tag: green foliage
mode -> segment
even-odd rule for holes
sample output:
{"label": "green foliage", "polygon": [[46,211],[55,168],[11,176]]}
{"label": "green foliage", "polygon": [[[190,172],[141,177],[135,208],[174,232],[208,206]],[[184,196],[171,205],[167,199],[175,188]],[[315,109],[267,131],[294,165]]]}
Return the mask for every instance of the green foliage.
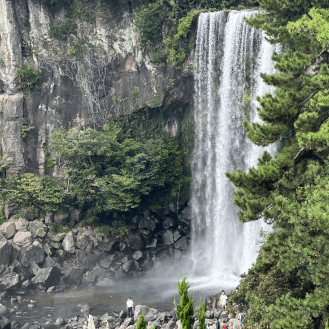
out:
{"label": "green foliage", "polygon": [[89,43],[86,37],[81,37],[83,38],[77,38],[77,41],[70,46],[67,50],[67,53],[72,55],[76,60],[82,60],[82,57],[87,45]]}
{"label": "green foliage", "polygon": [[139,318],[136,324],[136,329],[145,329],[146,327],[146,321],[144,317],[144,314],[141,314],[139,317]]}
{"label": "green foliage", "polygon": [[202,300],[201,295],[200,298],[200,303],[199,307],[198,318],[199,322],[198,329],[206,329],[206,322],[205,324],[206,315],[205,306]]}
{"label": "green foliage", "polygon": [[53,38],[56,38],[62,40],[67,40],[67,37],[71,34],[76,34],[76,25],[73,20],[69,18],[63,21],[53,21],[52,25],[48,32],[49,36]]}
{"label": "green foliage", "polygon": [[52,234],[56,234],[60,233],[62,229],[62,225],[60,223],[54,222],[51,225],[51,232]]}
{"label": "green foliage", "polygon": [[[89,223],[96,222],[98,214],[124,212],[136,207],[151,194],[155,201],[168,194],[172,199],[189,193],[190,171],[184,164],[184,156],[191,151],[193,143],[193,125],[185,124],[187,128],[178,133],[176,137],[170,137],[163,129],[164,121],[150,118],[145,111],[140,111],[129,116],[125,116],[113,122],[106,124],[100,132],[90,129],[83,131],[75,131],[62,129],[54,134],[51,143],[55,157],[62,157],[66,163],[65,175],[67,182],[67,190],[70,196],[76,200],[78,207],[89,208],[88,219]],[[123,227],[120,234],[125,234]]]}
{"label": "green foliage", "polygon": [[35,69],[31,66],[26,65],[22,65],[21,67],[16,70],[15,84],[18,89],[33,88],[37,88],[40,84],[42,79],[41,74],[41,70],[39,69]]}
{"label": "green foliage", "polygon": [[48,176],[41,178],[32,174],[27,173],[27,174],[18,175],[17,177],[9,177],[4,183],[2,187],[2,194],[6,202],[11,202],[23,207],[34,208],[38,208],[44,211],[58,211],[62,206],[64,201],[63,192],[63,186],[53,178]]}
{"label": "green foliage", "polygon": [[[69,17],[72,19],[78,19],[78,20],[87,22],[91,24],[95,23],[95,15],[90,5],[88,7],[88,0],[75,0],[70,7],[69,12]],[[92,5],[95,6],[95,4]]]}
{"label": "green foliage", "polygon": [[130,97],[134,99],[138,98],[140,96],[140,92],[138,88],[134,89],[134,90],[130,92]]}
{"label": "green foliage", "polygon": [[280,41],[287,47],[285,53],[273,55],[277,74],[262,74],[264,82],[277,88],[274,95],[267,94],[260,99],[259,117],[263,120],[263,125],[244,122],[247,135],[255,144],[263,146],[279,141],[281,145],[278,153],[273,157],[266,151],[259,160],[257,169],[251,168],[247,174],[241,170],[226,174],[237,188],[233,203],[240,208],[239,219],[245,223],[262,217],[268,222],[273,223],[279,229],[263,239],[260,253],[256,263],[244,277],[237,292],[231,292],[230,303],[237,303],[241,309],[248,312],[243,324],[247,327],[268,328],[325,328],[329,311],[329,269],[327,260],[329,253],[328,232],[329,202],[329,108],[328,104],[329,70],[328,58],[325,53],[329,46],[328,20],[329,16],[328,1],[294,1],[260,0],[265,11],[249,21],[255,27],[262,27],[275,42]]}
{"label": "green foliage", "polygon": [[177,283],[178,287],[178,291],[180,296],[180,302],[181,303],[177,304],[178,310],[176,312],[181,322],[183,329],[191,329],[193,328],[194,320],[194,299],[192,296],[188,296],[188,290],[191,285],[191,284],[186,281],[187,277],[184,277],[182,281]]}

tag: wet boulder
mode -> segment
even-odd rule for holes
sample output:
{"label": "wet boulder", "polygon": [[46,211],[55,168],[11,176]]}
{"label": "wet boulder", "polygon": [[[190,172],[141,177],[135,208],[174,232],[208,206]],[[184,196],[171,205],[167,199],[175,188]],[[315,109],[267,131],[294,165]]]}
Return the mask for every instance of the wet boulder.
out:
{"label": "wet boulder", "polygon": [[0,264],[3,265],[8,265],[10,261],[11,257],[12,248],[12,244],[6,241],[0,241]]}
{"label": "wet boulder", "polygon": [[146,315],[145,316],[145,320],[148,321],[154,321],[156,320],[159,313],[156,309],[152,308],[149,308],[149,309]]}
{"label": "wet boulder", "polygon": [[63,213],[56,213],[54,217],[54,221],[62,225],[66,224],[69,220],[69,213],[65,212]]}
{"label": "wet boulder", "polygon": [[135,322],[138,321],[140,315],[143,314],[144,314],[144,317],[149,311],[149,307],[148,307],[144,305],[138,305],[135,307],[134,316],[134,320]]}
{"label": "wet boulder", "polygon": [[47,289],[53,286],[59,285],[61,273],[60,269],[55,266],[54,267],[50,267],[42,269],[39,270],[36,276],[32,278],[31,283],[36,284],[41,284]]}
{"label": "wet boulder", "polygon": [[82,234],[81,234],[77,236],[76,241],[76,247],[82,250],[85,250],[87,247],[90,241],[90,240],[89,236]]}
{"label": "wet boulder", "polygon": [[71,267],[67,273],[63,278],[64,283],[67,285],[78,285],[80,284],[84,273],[86,269],[84,268],[86,267],[77,267],[73,266],[75,267]]}
{"label": "wet boulder", "polygon": [[45,253],[43,249],[38,246],[32,245],[31,245],[27,247],[23,247],[21,250],[20,259],[21,264],[25,267],[29,266],[31,262],[36,262],[34,263],[39,264],[43,262],[45,258]]}
{"label": "wet boulder", "polygon": [[138,223],[138,229],[143,230],[145,229],[150,231],[154,231],[156,227],[156,225],[154,221],[148,217],[143,217]]}
{"label": "wet boulder", "polygon": [[173,242],[173,234],[170,230],[166,230],[162,235],[162,241],[164,246],[165,244],[165,246],[173,244],[174,240]]}
{"label": "wet boulder", "polygon": [[122,267],[124,272],[127,273],[133,272],[133,271],[137,270],[138,267],[138,263],[136,261],[132,260],[128,260],[128,261],[124,263]]}
{"label": "wet boulder", "polygon": [[182,250],[186,250],[187,248],[187,237],[185,236],[183,237],[174,243],[174,248]]}
{"label": "wet boulder", "polygon": [[0,226],[0,230],[3,234],[6,239],[10,239],[11,238],[15,235],[16,231],[16,227],[15,223],[11,222],[6,222],[1,225]]}
{"label": "wet boulder", "polygon": [[94,273],[96,272],[88,271],[87,272],[83,274],[82,280],[82,284],[87,285],[93,285],[95,282],[97,278],[97,275]]}
{"label": "wet boulder", "polygon": [[7,291],[7,290],[16,288],[20,283],[20,278],[19,274],[15,273],[10,273],[5,275],[0,278],[0,291]]}
{"label": "wet boulder", "polygon": [[44,238],[46,235],[46,226],[42,221],[38,220],[33,220],[35,221],[30,222],[30,231],[33,237],[38,238]]}
{"label": "wet boulder", "polygon": [[144,241],[143,240],[140,236],[141,235],[129,235],[126,239],[126,243],[128,247],[134,250],[141,250],[145,245]]}
{"label": "wet boulder", "polygon": [[165,230],[167,230],[171,227],[174,227],[175,226],[175,222],[173,218],[171,217],[165,217],[163,220],[162,225]]}
{"label": "wet boulder", "polygon": [[119,250],[120,241],[114,238],[105,238],[104,240],[100,241],[99,242],[98,246],[99,250],[107,252],[114,252],[118,250]]}
{"label": "wet boulder", "polygon": [[29,224],[29,223],[26,219],[22,218],[19,218],[18,221],[15,222],[16,230],[19,231],[26,231]]}

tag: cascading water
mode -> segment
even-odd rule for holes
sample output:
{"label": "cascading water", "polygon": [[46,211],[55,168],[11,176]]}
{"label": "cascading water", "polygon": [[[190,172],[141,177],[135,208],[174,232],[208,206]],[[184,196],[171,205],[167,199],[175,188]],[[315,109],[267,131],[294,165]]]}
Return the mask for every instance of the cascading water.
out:
{"label": "cascading water", "polygon": [[[274,67],[270,57],[275,49],[264,38],[262,32],[249,27],[244,21],[245,17],[249,18],[255,15],[256,11],[232,11],[228,12],[204,13],[199,15],[195,59],[195,143],[192,166],[193,183],[192,198],[192,220],[193,226],[192,249],[192,257],[194,261],[194,276],[207,277],[207,283],[211,284],[215,280],[221,284],[233,287],[239,281],[239,275],[248,269],[256,259],[260,229],[271,230],[262,220],[253,223],[241,224],[237,218],[237,208],[232,204],[234,188],[224,174],[239,169],[246,170],[252,166],[256,167],[258,157],[264,152],[264,148],[255,146],[247,139],[242,124],[244,117],[254,121],[259,121],[256,110],[257,104],[256,97],[272,91],[260,78],[259,73],[274,73]],[[267,151],[275,153],[275,145]]]}

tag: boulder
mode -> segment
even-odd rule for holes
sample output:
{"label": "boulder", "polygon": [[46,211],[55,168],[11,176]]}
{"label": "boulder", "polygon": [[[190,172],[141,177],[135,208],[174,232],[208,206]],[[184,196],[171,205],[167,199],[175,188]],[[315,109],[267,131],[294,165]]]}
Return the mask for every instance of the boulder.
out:
{"label": "boulder", "polygon": [[144,305],[138,305],[135,307],[134,316],[134,320],[135,322],[138,321],[140,315],[143,314],[144,314],[144,317],[149,311],[149,307],[148,307]]}
{"label": "boulder", "polygon": [[107,259],[104,259],[100,261],[100,266],[105,269],[109,269],[111,265],[111,260]]}
{"label": "boulder", "polygon": [[7,291],[7,290],[16,288],[20,283],[20,275],[16,273],[10,273],[5,275],[0,278],[0,291]]}
{"label": "boulder", "polygon": [[174,219],[171,217],[165,217],[162,223],[163,228],[166,230],[167,230],[171,227],[175,226]]}
{"label": "boulder", "polygon": [[138,261],[142,259],[143,259],[143,252],[141,251],[136,251],[133,255],[133,259],[137,261]]}
{"label": "boulder", "polygon": [[32,239],[32,236],[30,232],[24,232],[20,231],[16,233],[12,242],[18,246],[23,246],[27,244],[31,243]]}
{"label": "boulder", "polygon": [[143,217],[138,223],[138,229],[142,230],[145,229],[150,231],[154,231],[156,227],[156,225],[154,221],[148,217]]}
{"label": "boulder", "polygon": [[25,208],[23,209],[25,212],[25,216],[24,216],[28,221],[32,221],[33,219],[38,217],[40,212],[39,209],[35,208]]}
{"label": "boulder", "polygon": [[174,241],[177,241],[181,236],[179,232],[180,231],[176,231],[173,233],[173,237]]}
{"label": "boulder", "polygon": [[21,252],[20,259],[21,264],[25,267],[27,267],[31,264],[30,263],[34,261],[37,264],[39,264],[43,262],[45,258],[45,253],[43,249],[39,247],[32,245],[30,245],[30,246],[22,248]]}
{"label": "boulder", "polygon": [[46,257],[43,264],[42,265],[43,268],[52,267],[56,264],[55,260],[52,258],[48,256],[49,257]]}
{"label": "boulder", "polygon": [[38,238],[36,237],[44,238],[46,234],[46,227],[44,223],[42,221],[38,220],[33,220],[35,221],[30,222],[30,231],[33,237]]}
{"label": "boulder", "polygon": [[97,281],[96,286],[99,286],[108,287],[113,285],[113,281],[109,278],[99,278]]}
{"label": "boulder", "polygon": [[69,220],[69,213],[65,213],[67,212],[63,213],[56,213],[54,217],[54,221],[62,225],[68,222]]}
{"label": "boulder", "polygon": [[66,285],[79,285],[82,279],[83,275],[85,271],[85,267],[71,267],[68,272],[63,278],[63,280]]}
{"label": "boulder", "polygon": [[70,214],[71,216],[71,222],[75,223],[79,223],[83,218],[83,211],[80,209],[73,209]]}
{"label": "boulder", "polygon": [[6,219],[9,219],[12,215],[16,214],[18,210],[18,206],[17,206],[13,204],[5,204],[4,208],[4,212]]}
{"label": "boulder", "polygon": [[[239,321],[240,320],[235,319],[231,319],[234,320],[236,320],[232,322],[233,326],[233,329],[241,329],[241,325]],[[229,321],[230,323],[231,321],[231,320]]]}
{"label": "boulder", "polygon": [[183,329],[182,325],[180,320],[179,319],[176,323],[176,324],[175,328],[179,329]]}
{"label": "boulder", "polygon": [[47,212],[45,216],[45,224],[49,225],[53,223],[54,215],[52,212]]}
{"label": "boulder", "polygon": [[145,245],[144,241],[142,239],[139,235],[129,235],[126,239],[127,246],[132,249],[135,250],[141,250]]}
{"label": "boulder", "polygon": [[0,230],[0,242],[7,242],[7,240],[4,236],[2,232]]}
{"label": "boulder", "polygon": [[9,314],[9,311],[7,307],[3,305],[0,304],[0,317],[5,316]]}
{"label": "boulder", "polygon": [[63,318],[57,318],[55,322],[55,325],[60,326],[65,324],[65,322]]}
{"label": "boulder", "polygon": [[157,244],[157,240],[155,237],[150,243],[146,245],[146,248],[156,248]]}
{"label": "boulder", "polygon": [[179,261],[181,258],[182,253],[181,250],[177,249],[174,249],[174,260]]}
{"label": "boulder", "polygon": [[90,271],[86,271],[88,272],[84,273],[82,280],[82,283],[85,285],[93,285],[95,282],[97,278],[97,276],[94,272]]}
{"label": "boulder", "polygon": [[182,212],[179,214],[178,219],[180,221],[184,223],[185,224],[189,225],[192,218],[191,211],[191,207],[187,206],[189,207],[184,208]]}
{"label": "boulder", "polygon": [[60,242],[65,238],[66,234],[67,233],[57,233],[59,234],[55,234],[51,235],[51,240],[55,242]]}
{"label": "boulder", "polygon": [[6,239],[10,239],[11,238],[15,235],[16,231],[16,227],[15,223],[11,222],[5,222],[0,226],[0,230],[3,234]]}
{"label": "boulder", "polygon": [[75,244],[72,232],[69,232],[65,237],[62,243],[63,247],[63,249],[69,253],[74,253],[76,248],[75,249]]}
{"label": "boulder", "polygon": [[60,281],[60,277],[61,273],[60,269],[55,266],[54,267],[50,267],[42,269],[38,272],[36,276],[32,278],[31,282],[34,284],[42,284],[47,289],[53,286],[54,286],[58,285]]}
{"label": "boulder", "polygon": [[90,241],[90,240],[89,236],[83,235],[85,234],[81,234],[77,236],[76,241],[76,247],[82,250],[85,250],[88,245],[88,244]]}
{"label": "boulder", "polygon": [[127,273],[133,272],[134,271],[138,268],[138,263],[136,261],[132,260],[128,260],[128,261],[124,263],[122,267],[124,272]]}
{"label": "boulder", "polygon": [[19,220],[15,222],[17,232],[18,231],[26,231],[27,227],[28,227],[29,223],[26,219],[22,218],[19,218]]}
{"label": "boulder", "polygon": [[118,250],[119,250],[120,241],[114,238],[105,238],[104,240],[100,241],[99,242],[98,246],[99,250],[107,252],[114,252]]}
{"label": "boulder", "polygon": [[187,237],[185,236],[183,237],[174,243],[174,248],[182,250],[186,250],[187,248]]}
{"label": "boulder", "polygon": [[152,308],[149,308],[149,309],[146,315],[145,314],[145,319],[148,323],[148,321],[152,321],[156,320],[157,317],[159,313],[156,309]]}
{"label": "boulder", "polygon": [[126,318],[122,324],[121,323],[120,329],[125,329],[130,326],[134,324],[134,322],[133,318]]}
{"label": "boulder", "polygon": [[165,231],[162,235],[162,239],[163,245],[169,245],[173,244],[174,240],[173,242],[173,233],[169,230]]}
{"label": "boulder", "polygon": [[5,242],[1,241],[0,242],[0,264],[3,265],[7,266],[9,264],[11,257],[12,248],[12,244],[6,241]]}

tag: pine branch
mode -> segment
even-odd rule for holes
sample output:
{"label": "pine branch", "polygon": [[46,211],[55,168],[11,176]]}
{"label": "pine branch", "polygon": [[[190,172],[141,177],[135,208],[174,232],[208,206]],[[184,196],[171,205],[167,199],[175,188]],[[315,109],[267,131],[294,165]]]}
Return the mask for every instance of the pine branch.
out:
{"label": "pine branch", "polygon": [[306,103],[320,91],[318,90],[314,92],[304,100],[304,101],[297,105],[297,107],[301,107]]}

